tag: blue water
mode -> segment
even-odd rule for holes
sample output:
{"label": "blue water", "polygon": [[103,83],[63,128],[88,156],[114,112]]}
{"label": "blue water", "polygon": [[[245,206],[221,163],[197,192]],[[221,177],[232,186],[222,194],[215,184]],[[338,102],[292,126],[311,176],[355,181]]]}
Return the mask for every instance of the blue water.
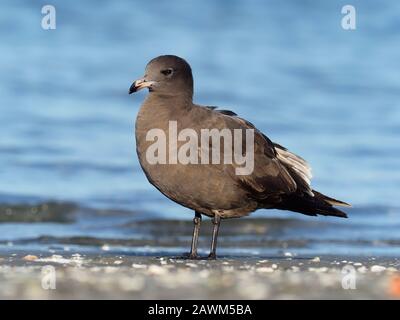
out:
{"label": "blue water", "polygon": [[[357,30],[345,31],[341,26],[341,8],[349,1],[136,1],[87,1],[76,3],[58,0],[50,2],[56,7],[57,29],[44,31],[41,27],[41,8],[46,1],[1,1],[0,8],[0,204],[27,204],[50,201],[70,201],[82,207],[133,210],[144,212],[153,217],[192,219],[191,213],[166,199],[148,183],[140,169],[136,155],[133,128],[137,111],[146,93],[129,96],[127,92],[132,81],[141,76],[148,60],[160,54],[175,54],[183,57],[191,64],[195,79],[195,101],[201,104],[216,105],[230,109],[251,121],[274,141],[303,156],[313,167],[313,187],[327,194],[354,204],[354,218],[339,223],[348,225],[340,235],[343,239],[386,239],[388,227],[393,226],[392,219],[399,220],[400,154],[400,3],[393,1],[350,1],[357,11]],[[35,235],[60,234],[65,226],[39,228],[31,223],[14,228],[4,222],[0,227],[2,239],[22,238],[32,230]],[[361,222],[374,229],[359,233],[355,228]],[[391,240],[400,240],[395,230],[389,234]],[[260,211],[254,217],[266,217],[268,212]],[[299,215],[289,215],[294,219],[304,219]],[[332,228],[332,238],[338,237]]]}

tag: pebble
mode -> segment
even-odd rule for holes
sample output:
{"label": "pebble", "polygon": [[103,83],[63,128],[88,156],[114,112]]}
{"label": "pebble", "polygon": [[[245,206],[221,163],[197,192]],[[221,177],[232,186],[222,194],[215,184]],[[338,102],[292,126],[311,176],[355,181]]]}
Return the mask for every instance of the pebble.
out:
{"label": "pebble", "polygon": [[385,270],[388,271],[392,272],[396,272],[399,271],[395,268],[393,267],[389,267]]}
{"label": "pebble", "polygon": [[70,259],[64,257],[60,255],[55,255],[53,254],[52,256],[45,258],[38,259],[38,261],[45,262],[52,262],[62,264],[68,264],[72,262],[76,263],[76,262]]}
{"label": "pebble", "polygon": [[28,261],[34,261],[38,259],[38,257],[34,255],[27,255],[23,257],[23,260]]}
{"label": "pebble", "polygon": [[319,268],[308,268],[308,269],[310,272],[323,273],[328,271],[329,269],[326,267],[323,267]]}
{"label": "pebble", "polygon": [[370,270],[372,271],[370,272],[382,272],[386,270],[386,267],[378,265],[373,265]]}
{"label": "pebble", "polygon": [[261,268],[257,268],[256,271],[260,273],[270,273],[274,272],[274,269],[270,267],[259,267]]}

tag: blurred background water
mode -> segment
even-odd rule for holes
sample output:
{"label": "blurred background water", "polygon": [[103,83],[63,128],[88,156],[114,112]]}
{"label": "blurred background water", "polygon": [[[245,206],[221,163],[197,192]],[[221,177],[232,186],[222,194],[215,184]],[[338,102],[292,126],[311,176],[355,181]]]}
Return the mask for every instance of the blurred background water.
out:
{"label": "blurred background water", "polygon": [[[132,81],[142,75],[145,65],[151,58],[163,54],[174,54],[184,57],[192,66],[195,79],[195,101],[200,104],[215,105],[230,109],[251,121],[272,139],[307,159],[313,167],[313,188],[353,204],[348,220],[303,217],[297,214],[274,211],[258,211],[246,222],[233,222],[232,227],[237,226],[237,241],[246,239],[245,226],[266,226],[260,234],[249,232],[250,239],[282,240],[278,244],[269,242],[244,252],[262,252],[268,248],[273,252],[283,247],[309,253],[380,254],[398,255],[400,212],[398,203],[400,180],[400,76],[400,3],[393,1],[223,1],[87,1],[76,3],[58,0],[46,1],[1,1],[0,23],[0,248],[45,249],[65,244],[97,250],[99,246],[112,242],[130,252],[146,251],[143,246],[180,248],[179,244],[157,243],[158,235],[134,223],[152,224],[155,218],[186,220],[189,224],[176,231],[186,233],[181,244],[189,245],[191,212],[166,199],[146,181],[137,161],[133,131],[136,114],[146,92],[131,96],[126,93]],[[348,32],[341,27],[341,9],[347,3],[356,7],[358,29]],[[56,7],[57,30],[42,30],[41,7],[50,3]],[[265,217],[272,217],[279,222],[268,227]],[[118,242],[124,239],[144,240],[140,243]]]}

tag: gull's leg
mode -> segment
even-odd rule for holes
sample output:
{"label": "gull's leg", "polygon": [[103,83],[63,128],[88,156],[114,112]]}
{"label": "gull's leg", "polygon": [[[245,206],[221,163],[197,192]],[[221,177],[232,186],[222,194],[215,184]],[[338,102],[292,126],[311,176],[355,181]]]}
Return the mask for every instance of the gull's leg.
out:
{"label": "gull's leg", "polygon": [[197,259],[198,257],[197,253],[197,249],[199,233],[201,222],[202,216],[201,218],[201,213],[197,211],[195,211],[195,216],[193,220],[194,225],[192,241],[191,246],[191,251],[189,257],[191,259]]}
{"label": "gull's leg", "polygon": [[218,233],[220,225],[220,221],[221,219],[219,215],[214,215],[213,220],[212,218],[213,227],[212,240],[211,244],[211,248],[210,253],[208,257],[210,259],[216,259],[216,253],[217,241]]}

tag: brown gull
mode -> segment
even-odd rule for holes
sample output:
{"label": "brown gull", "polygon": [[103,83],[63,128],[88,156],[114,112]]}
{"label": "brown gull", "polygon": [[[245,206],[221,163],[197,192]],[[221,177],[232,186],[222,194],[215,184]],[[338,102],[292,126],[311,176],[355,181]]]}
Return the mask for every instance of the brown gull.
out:
{"label": "brown gull", "polygon": [[[194,226],[190,258],[198,258],[197,245],[202,214],[211,217],[213,224],[212,242],[209,258],[215,258],[218,233],[221,219],[243,217],[258,209],[277,209],[294,211],[311,216],[321,215],[347,218],[346,214],[333,206],[350,206],[346,203],[326,196],[312,189],[310,185],[311,169],[306,161],[270,139],[249,122],[230,111],[193,104],[193,78],[190,65],[182,58],[171,55],[164,55],[153,59],[147,64],[144,76],[130,85],[129,94],[148,87],[149,92],[137,115],[135,130],[137,152],[140,164],[149,182],[170,199],[195,211]],[[213,162],[209,157],[215,152],[220,152],[220,161],[227,153],[226,145],[233,147],[232,143],[225,135],[216,137],[224,140],[224,147],[220,144],[213,145],[213,135],[209,136],[205,146],[209,148],[205,157],[208,163],[199,160],[204,154],[205,145],[201,144],[194,148],[186,148],[182,153],[179,149],[190,141],[204,142],[202,135],[205,128],[218,134],[227,129],[232,132],[236,130],[253,132],[253,145],[249,148],[243,134],[244,150],[240,151],[241,155],[252,152],[254,164],[250,173],[238,174],[239,163],[232,161]],[[177,139],[176,135],[185,130],[184,139]],[[184,156],[184,161],[177,160],[177,155]],[[149,158],[153,150],[153,159]],[[191,153],[188,161],[187,152]],[[156,133],[164,133],[164,137]],[[165,148],[161,147],[164,141]]]}

